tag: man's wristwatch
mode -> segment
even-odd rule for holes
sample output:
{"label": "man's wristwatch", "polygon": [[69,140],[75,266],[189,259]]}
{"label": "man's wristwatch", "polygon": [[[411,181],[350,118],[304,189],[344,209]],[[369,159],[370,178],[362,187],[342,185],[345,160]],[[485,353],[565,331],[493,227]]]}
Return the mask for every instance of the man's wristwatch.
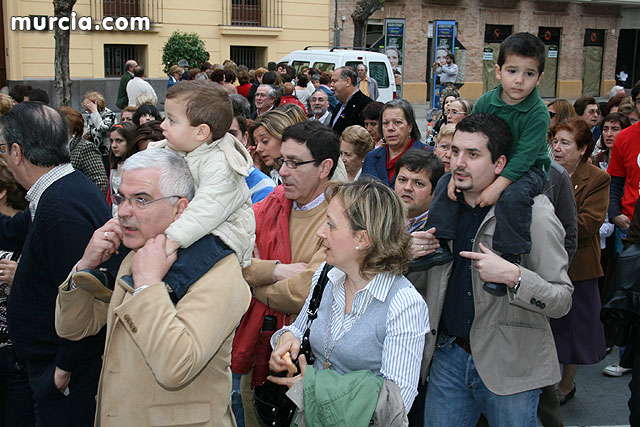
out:
{"label": "man's wristwatch", "polygon": [[513,288],[510,288],[510,291],[515,295],[517,295],[517,292],[521,284],[522,277],[520,272],[517,280]]}

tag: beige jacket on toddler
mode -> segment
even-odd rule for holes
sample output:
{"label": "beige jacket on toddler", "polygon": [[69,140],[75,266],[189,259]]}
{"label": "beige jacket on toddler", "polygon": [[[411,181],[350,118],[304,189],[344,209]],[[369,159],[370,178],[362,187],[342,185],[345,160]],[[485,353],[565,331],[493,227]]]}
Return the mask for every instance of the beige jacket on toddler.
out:
{"label": "beige jacket on toddler", "polygon": [[[223,137],[209,144],[203,144],[189,153],[175,151],[185,158],[195,181],[196,189],[195,196],[180,217],[169,226],[165,233],[168,238],[178,243],[185,248],[209,233],[216,235],[235,252],[242,267],[250,266],[255,239],[255,218],[251,206],[250,193],[245,178],[253,162],[250,155],[241,142],[227,132]],[[170,149],[166,140],[149,143],[149,147],[164,148]]]}

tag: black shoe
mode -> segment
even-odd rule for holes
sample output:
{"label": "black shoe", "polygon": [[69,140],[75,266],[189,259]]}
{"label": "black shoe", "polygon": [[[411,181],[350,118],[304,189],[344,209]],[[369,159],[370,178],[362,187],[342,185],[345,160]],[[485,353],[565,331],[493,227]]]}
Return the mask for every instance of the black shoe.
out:
{"label": "black shoe", "polygon": [[93,295],[97,299],[104,302],[109,302],[113,292],[115,280],[113,276],[105,270],[100,270],[84,269],[73,275],[73,281],[77,287],[85,290]]}
{"label": "black shoe", "polygon": [[[507,295],[507,286],[506,284],[490,282],[485,282],[483,285],[483,289],[487,292],[495,296],[500,297]],[[502,258],[512,263],[519,265],[520,263],[520,256],[517,254],[502,254]]]}
{"label": "black shoe", "polygon": [[435,266],[442,265],[453,261],[453,257],[445,240],[440,240],[440,247],[436,249],[433,253],[417,258],[410,263],[409,268],[409,272],[414,272],[425,271]]}

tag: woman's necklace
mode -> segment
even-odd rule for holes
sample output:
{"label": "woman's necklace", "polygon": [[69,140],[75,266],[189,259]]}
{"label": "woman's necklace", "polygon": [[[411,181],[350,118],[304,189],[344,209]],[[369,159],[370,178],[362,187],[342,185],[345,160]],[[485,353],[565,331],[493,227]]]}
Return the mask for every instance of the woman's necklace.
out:
{"label": "woman's necklace", "polygon": [[[349,328],[343,328],[341,333],[333,342],[330,349],[327,350],[328,344],[328,340],[333,322],[334,318],[334,311],[332,307],[331,312],[330,318],[325,332],[323,343],[323,348],[324,358],[323,369],[326,370],[331,368],[331,364],[330,359],[332,353],[338,341],[351,329],[364,313],[372,301],[373,299],[373,295],[369,293],[368,298],[363,308],[357,314],[354,320]],[[345,288],[345,302],[346,300],[346,286]],[[355,299],[355,292],[354,294],[354,301]]]}

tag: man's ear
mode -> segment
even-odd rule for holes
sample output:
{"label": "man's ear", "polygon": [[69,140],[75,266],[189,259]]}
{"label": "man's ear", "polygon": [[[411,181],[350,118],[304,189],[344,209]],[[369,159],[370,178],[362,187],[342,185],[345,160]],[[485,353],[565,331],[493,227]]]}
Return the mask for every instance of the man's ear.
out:
{"label": "man's ear", "polygon": [[495,163],[495,171],[496,175],[499,175],[506,166],[507,162],[507,159],[505,155],[501,155],[497,160]]}
{"label": "man's ear", "polygon": [[334,163],[332,159],[327,158],[322,161],[319,167],[320,167],[320,177],[321,179],[328,178]]}
{"label": "man's ear", "polygon": [[176,210],[174,217],[174,221],[179,218],[182,213],[186,208],[188,206],[189,202],[186,198],[180,198],[176,203],[174,206]]}
{"label": "man's ear", "polygon": [[12,143],[10,152],[8,156],[10,161],[15,165],[17,166],[21,164],[25,159],[24,153],[23,153],[20,145],[16,143]]}
{"label": "man's ear", "polygon": [[207,141],[207,140],[211,134],[211,130],[208,124],[201,124],[197,126],[196,137],[198,141],[202,142]]}

